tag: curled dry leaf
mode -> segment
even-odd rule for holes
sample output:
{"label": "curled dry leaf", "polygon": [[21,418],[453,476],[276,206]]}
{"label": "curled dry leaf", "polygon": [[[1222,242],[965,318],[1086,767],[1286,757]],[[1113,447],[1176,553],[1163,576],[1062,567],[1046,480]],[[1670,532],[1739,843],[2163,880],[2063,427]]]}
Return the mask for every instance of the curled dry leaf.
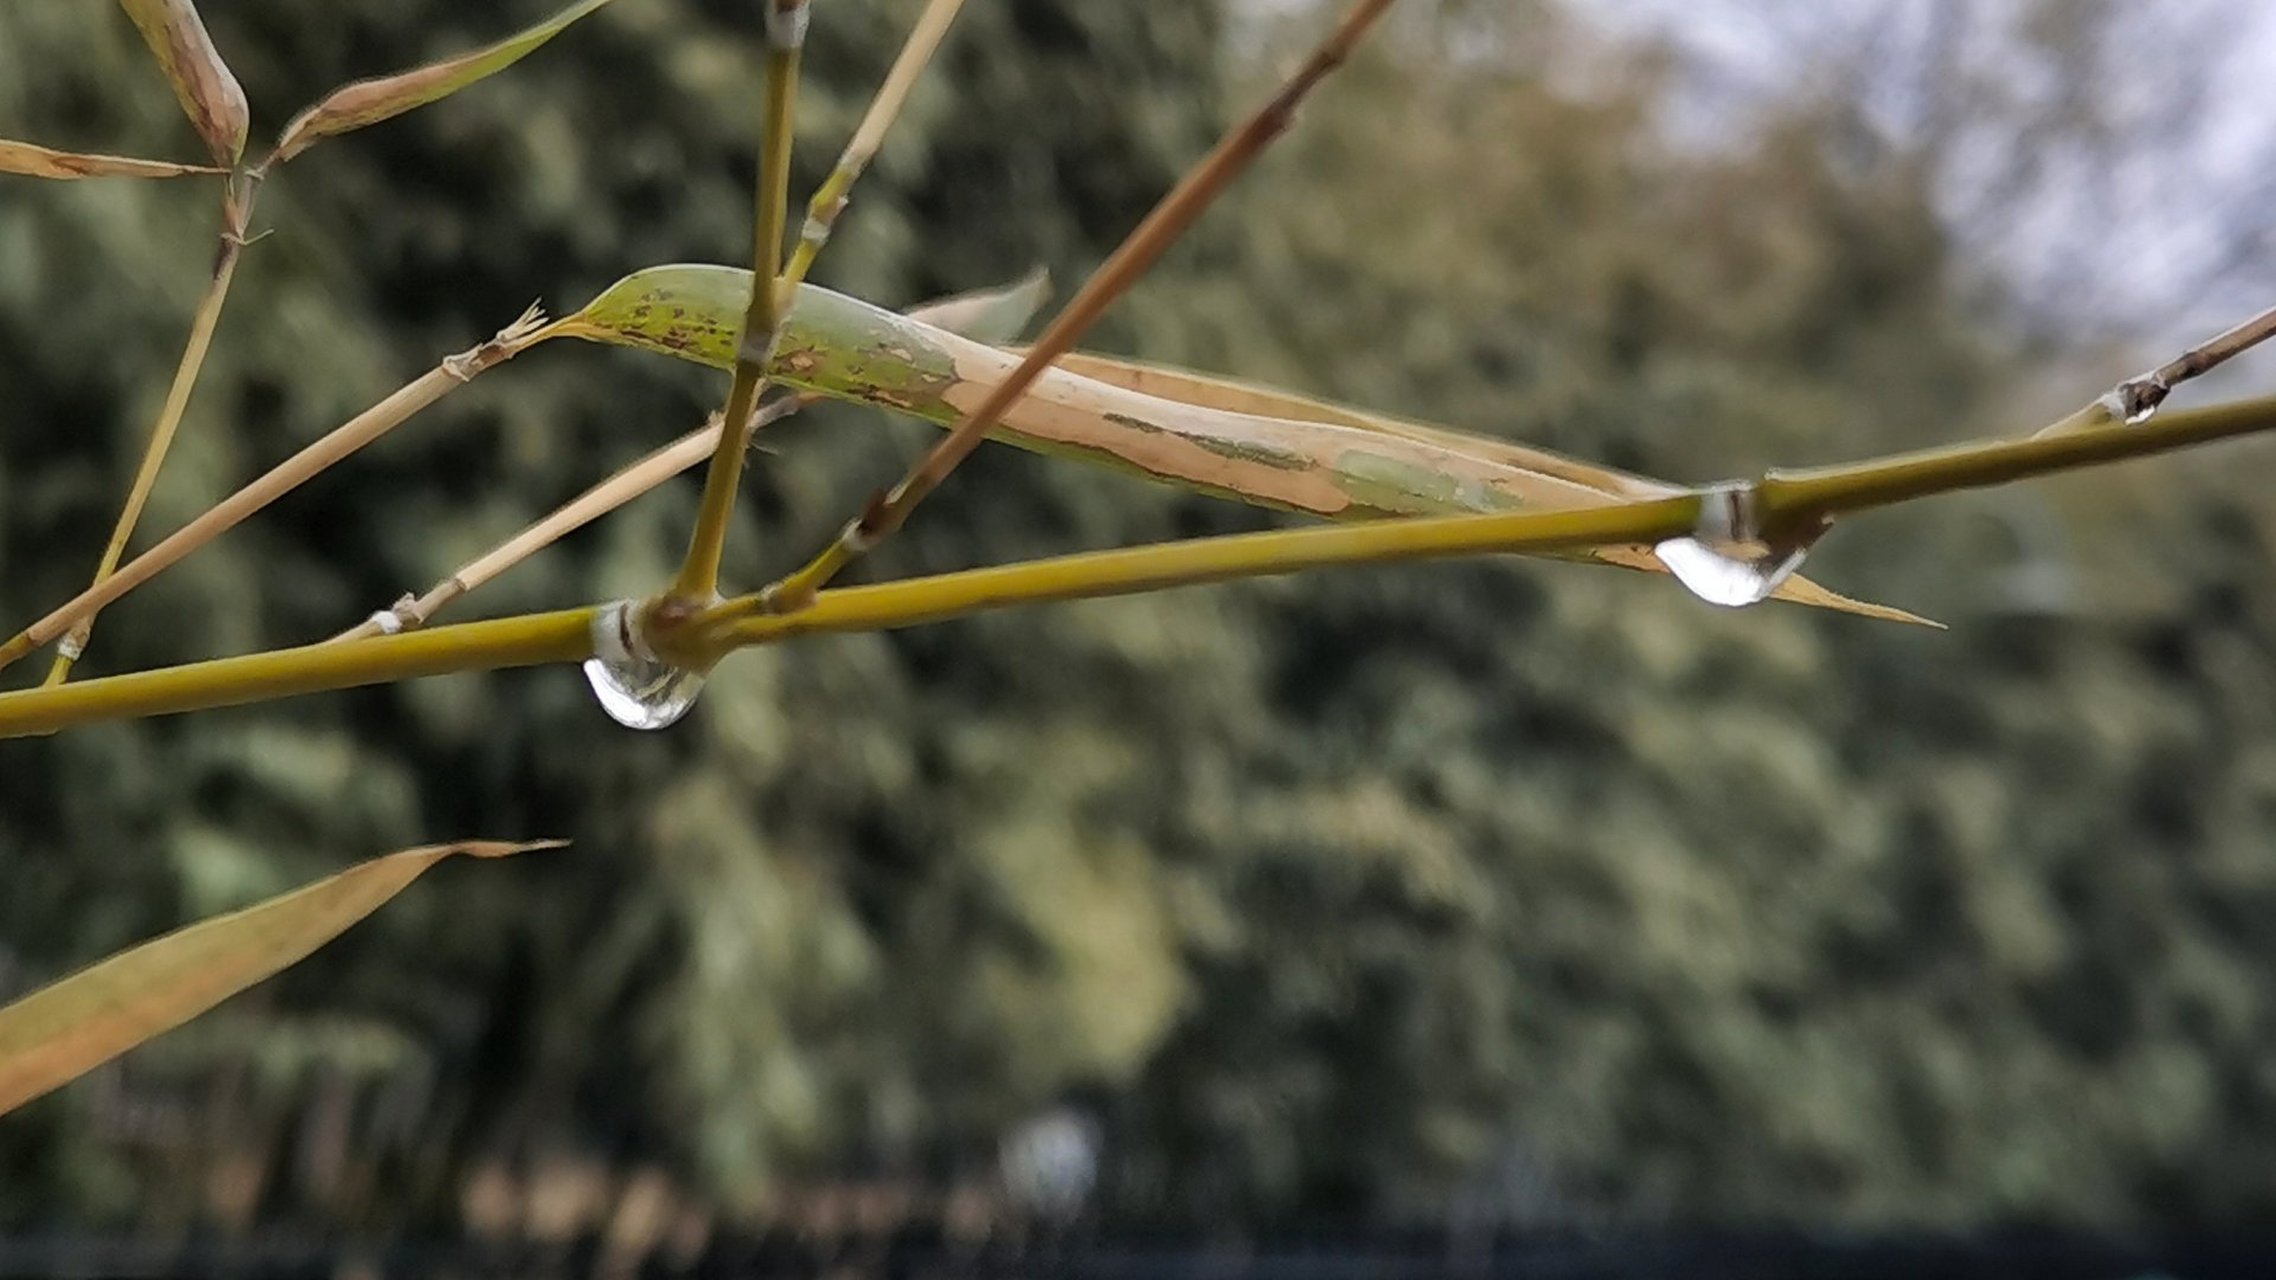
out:
{"label": "curled dry leaf", "polygon": [[395,896],[435,863],[455,854],[491,858],[560,845],[558,841],[515,843],[473,841],[408,850],[382,857],[247,908],[197,923],[127,950],[0,1008],[0,1115],[45,1094],[119,1054],[185,1022],[240,991],[299,961]]}
{"label": "curled dry leaf", "polygon": [[[1538,450],[1181,371],[1073,356],[1046,372],[1008,412],[993,436],[1031,450],[1088,461],[1197,491],[1337,519],[1586,507],[1682,492],[1681,487]],[[799,390],[879,405],[951,427],[1017,367],[1017,356],[817,287],[802,286],[785,325],[771,377]],[[633,273],[547,333],[638,347],[722,368],[732,367],[749,272],[720,266],[672,265]],[[1776,598],[1891,620],[1923,621],[1902,611],[1849,599],[1806,581],[1790,578]],[[1638,570],[1666,572],[1647,546],[1591,548],[1582,558]]]}
{"label": "curled dry leaf", "polygon": [[90,153],[64,152],[25,142],[0,139],[0,173],[64,180],[105,177],[161,178],[225,172],[215,167]]}
{"label": "curled dry leaf", "polygon": [[582,0],[551,18],[482,49],[392,75],[356,81],[340,87],[290,120],[280,137],[273,156],[275,162],[287,161],[320,139],[346,133],[399,115],[447,96],[519,61],[575,22],[600,8],[610,0]]}
{"label": "curled dry leaf", "polygon": [[243,90],[213,44],[192,0],[119,0],[153,52],[187,114],[219,165],[233,166],[242,155],[248,128],[248,108]]}

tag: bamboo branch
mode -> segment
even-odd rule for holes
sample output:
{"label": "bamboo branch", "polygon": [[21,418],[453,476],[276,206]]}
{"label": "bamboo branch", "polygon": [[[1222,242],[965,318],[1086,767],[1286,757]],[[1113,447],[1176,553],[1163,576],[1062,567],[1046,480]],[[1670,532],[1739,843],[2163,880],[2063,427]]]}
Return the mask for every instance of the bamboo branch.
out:
{"label": "bamboo branch", "polygon": [[[1062,557],[819,593],[807,611],[772,614],[758,595],[722,602],[657,637],[669,646],[662,656],[680,666],[704,670],[734,649],[802,634],[894,628],[1016,605],[1116,595],[1323,567],[1486,553],[1548,553],[1611,544],[1648,543],[1698,532],[1715,522],[1727,533],[1776,537],[1778,530],[1925,496],[2062,472],[2276,429],[2276,397],[2168,415],[2153,425],[2103,428],[2045,440],[1988,442],[1811,471],[1773,472],[1742,491],[1760,522],[1754,529],[1733,529],[1727,513],[1710,512],[1704,498],[1732,493],[1724,487],[1575,509],[1394,520],[1248,534]],[[0,694],[0,737],[28,736],[95,721],[174,713],[430,675],[584,659],[592,653],[591,626],[603,609],[593,607],[383,636],[353,644],[331,643]]]}
{"label": "bamboo branch", "polygon": [[2125,460],[2147,457],[2241,436],[2276,430],[2276,398],[2261,398],[2163,415],[2154,422],[2136,425],[2112,424],[2063,434],[1960,444],[1837,466],[1767,472],[1756,487],[1756,500],[1763,529],[1773,534],[1837,516],[1866,511],[1926,497],[1995,486]]}
{"label": "bamboo branch", "polygon": [[[720,420],[715,416],[709,424],[635,461],[495,547],[463,565],[419,597],[408,596],[334,637],[335,641],[361,639],[425,627],[441,609],[492,580],[572,532],[609,513],[711,455],[719,442]],[[810,394],[786,396],[761,406],[743,433],[746,443],[753,432],[798,411],[821,397]]]}
{"label": "bamboo branch", "polygon": [[224,707],[431,675],[583,660],[592,653],[591,624],[600,609],[590,607],[433,629],[345,645],[324,643],[0,694],[0,738],[39,735],[78,724]]}
{"label": "bamboo branch", "polygon": [[850,190],[879,150],[885,134],[903,106],[908,95],[966,0],[931,0],[911,32],[852,137],[830,173],[810,201],[798,244],[783,277],[792,286],[804,280],[848,203]]}
{"label": "bamboo branch", "polygon": [[318,473],[349,456],[480,373],[520,353],[540,331],[540,318],[534,309],[485,343],[453,356],[341,426],[302,449],[121,568],[0,645],[0,668],[49,642]]}
{"label": "bamboo branch", "polygon": [[1346,59],[1359,40],[1388,7],[1392,0],[1356,0],[1349,12],[1269,101],[1227,135],[1209,155],[1191,169],[1081,288],[1004,382],[888,492],[876,495],[829,546],[805,566],[760,593],[770,609],[786,611],[802,608],[846,565],[903,526],[911,513],[969,455],[1049,364],[1072,348],[1106,309],[1134,284],[1257,156],[1288,127],[1302,98]]}
{"label": "bamboo branch", "polygon": [[[808,16],[806,0],[768,0],[765,21],[768,90],[758,186],[753,280],[723,422],[741,423],[749,417],[764,387],[786,300],[776,284],[782,263],[796,88]],[[713,452],[690,545],[671,594],[678,601],[700,607],[716,599],[718,573],[745,457],[741,441],[723,432]]]}
{"label": "bamboo branch", "polygon": [[[154,485],[202,368],[248,234],[260,178],[250,175],[232,175],[225,183],[223,225],[214,262],[173,379],[120,514],[93,576],[91,587],[101,587],[117,567]],[[51,684],[64,682],[91,636],[96,611],[91,610],[77,620],[60,644],[46,681]]]}

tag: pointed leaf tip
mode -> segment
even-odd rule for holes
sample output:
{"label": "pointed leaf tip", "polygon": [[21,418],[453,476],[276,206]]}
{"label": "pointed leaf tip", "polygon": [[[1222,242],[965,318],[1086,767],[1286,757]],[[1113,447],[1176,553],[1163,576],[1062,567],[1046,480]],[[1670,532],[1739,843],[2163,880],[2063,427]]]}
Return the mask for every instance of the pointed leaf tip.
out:
{"label": "pointed leaf tip", "polygon": [[251,907],[205,920],[129,949],[0,1008],[0,1115],[47,1093],[120,1054],[183,1023],[307,956],[385,903],[436,863],[455,854],[492,858],[565,844],[551,840],[525,843],[471,841],[407,850],[375,859]]}
{"label": "pointed leaf tip", "polygon": [[225,167],[235,165],[243,153],[248,127],[248,107],[243,89],[214,46],[192,0],[118,0],[157,59],[188,116],[218,163]]}
{"label": "pointed leaf tip", "polygon": [[67,152],[19,141],[0,139],[0,173],[60,180],[108,177],[162,178],[226,172],[217,167],[100,154]]}
{"label": "pointed leaf tip", "polygon": [[352,82],[340,87],[294,117],[280,136],[273,158],[277,163],[288,160],[323,138],[343,134],[385,120],[448,96],[518,61],[610,0],[581,0],[551,18],[481,49],[395,74]]}

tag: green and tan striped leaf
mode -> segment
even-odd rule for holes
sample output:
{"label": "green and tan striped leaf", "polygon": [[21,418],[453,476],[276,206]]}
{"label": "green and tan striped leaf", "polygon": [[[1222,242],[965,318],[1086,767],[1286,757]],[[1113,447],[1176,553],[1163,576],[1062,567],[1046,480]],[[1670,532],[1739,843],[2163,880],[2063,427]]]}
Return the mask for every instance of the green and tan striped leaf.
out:
{"label": "green and tan striped leaf", "polygon": [[[1095,463],[1198,491],[1335,519],[1584,507],[1681,491],[1676,486],[1538,450],[1198,375],[1089,357],[1047,371],[1009,411],[993,436],[1031,450]],[[828,396],[879,405],[947,426],[959,421],[1013,370],[1018,356],[814,286],[802,286],[788,317],[770,376],[787,385]],[[636,272],[545,333],[637,347],[721,368],[732,367],[749,275],[739,268],[675,264]],[[1804,580],[1790,579],[1777,598],[1892,620],[1921,621],[1902,611],[1849,599]],[[1645,571],[1666,572],[1648,547],[1608,546],[1586,552],[1586,559]],[[1222,402],[1198,402],[1139,389],[1141,385]]]}

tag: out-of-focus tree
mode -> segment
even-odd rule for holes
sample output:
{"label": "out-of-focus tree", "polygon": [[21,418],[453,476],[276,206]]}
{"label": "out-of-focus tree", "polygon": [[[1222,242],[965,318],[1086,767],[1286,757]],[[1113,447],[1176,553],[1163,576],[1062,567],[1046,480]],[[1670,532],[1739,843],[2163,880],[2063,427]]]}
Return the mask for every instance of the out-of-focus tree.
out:
{"label": "out-of-focus tree", "polygon": [[[1954,553],[1979,508],[1836,530],[1828,572],[1957,623],[1940,636],[1783,611],[1709,612],[1662,582],[1532,563],[1383,570],[1015,614],[742,654],[716,674],[698,714],[663,738],[610,734],[568,672],[440,680],[265,709],[67,734],[0,762],[0,981],[12,989],[180,918],[439,831],[573,836],[578,849],[414,896],[252,1000],[0,1128],[0,1222],[260,1216],[384,1227],[455,1222],[475,1172],[561,1153],[666,1166],[713,1201],[751,1210],[804,1181],[857,1172],[937,1182],[994,1162],[1002,1138],[1064,1104],[1097,1118],[1102,1212],[1244,1223],[1317,1214],[1776,1218],[1856,1222],[2159,1218],[2266,1211],[2276,1095],[2258,1067],[2276,1038],[2261,901],[2275,618],[2260,527],[2231,503],[2202,508],[2163,613],[2052,625],[1999,599],[2005,567]],[[1623,50],[1544,6],[1413,6],[1102,336],[1102,342],[1691,478],[1965,433],[2013,371],[1922,165],[1856,163],[1849,115],[1806,94],[1713,148],[1670,132],[1681,66]],[[753,87],[740,8],[656,1],[614,6],[495,84],[305,158],[266,197],[282,231],[256,248],[152,522],[159,525],[518,310],[533,292],[571,299],[637,265],[745,253]],[[1131,224],[1278,48],[1269,20],[1228,45],[1217,5],[977,4],[823,260],[834,282],[889,304],[1014,275],[1039,256],[1069,278]],[[534,354],[113,611],[99,661],[147,663],[329,630],[437,574],[613,464],[698,421],[717,390],[705,377],[619,352]],[[100,533],[210,230],[160,192],[85,185],[0,204],[2,604],[18,616],[76,586]],[[892,573],[1258,524],[1256,512],[986,449],[879,563]],[[93,7],[0,7],[0,112],[39,135],[161,154],[178,125],[122,23]],[[239,5],[212,16],[255,101],[296,101],[350,76],[480,41],[522,17],[423,0],[386,6]],[[747,583],[809,546],[922,437],[818,412],[766,440],[728,570]],[[674,488],[502,583],[498,610],[639,591],[679,553],[694,495]],[[806,181],[849,126],[908,6],[835,0],[815,16]]]}

